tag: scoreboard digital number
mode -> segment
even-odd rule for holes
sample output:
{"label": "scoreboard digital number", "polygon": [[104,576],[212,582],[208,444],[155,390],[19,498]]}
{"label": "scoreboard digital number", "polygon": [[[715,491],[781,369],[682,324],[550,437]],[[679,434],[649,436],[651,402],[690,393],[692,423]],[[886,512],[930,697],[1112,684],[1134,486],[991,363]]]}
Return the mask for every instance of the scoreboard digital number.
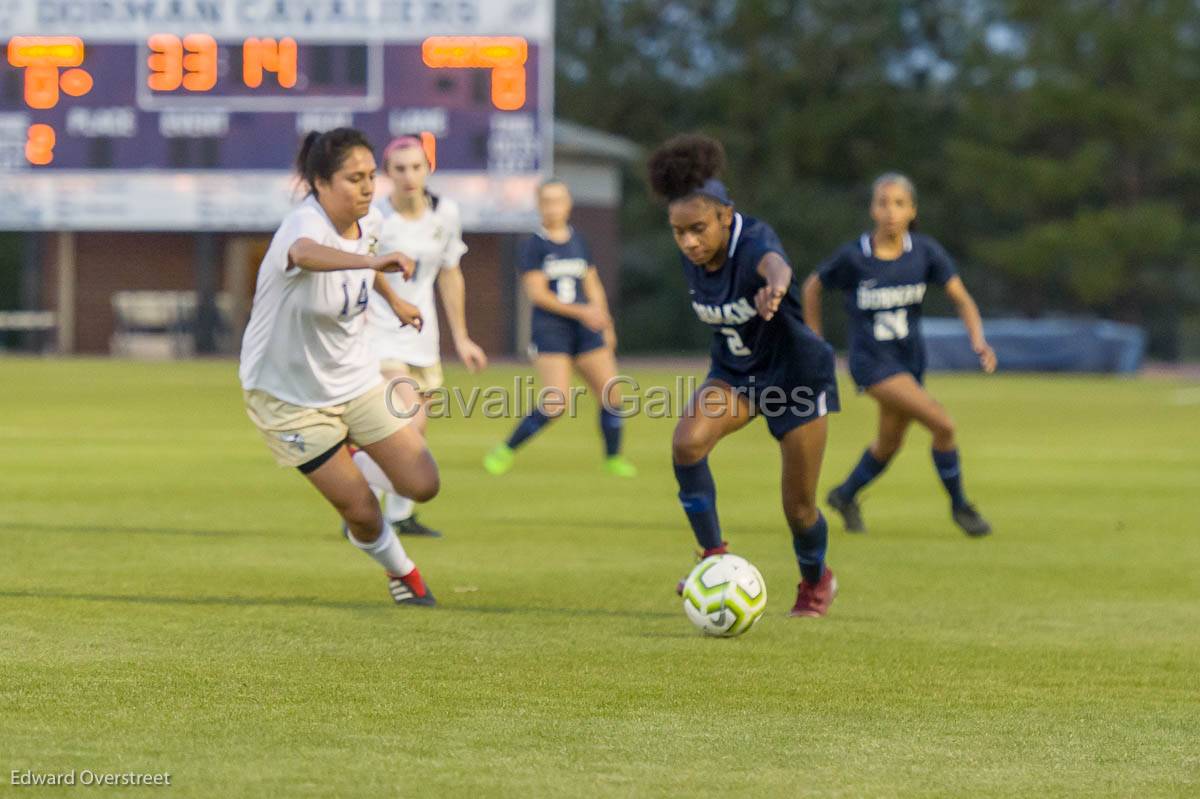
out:
{"label": "scoreboard digital number", "polygon": [[[433,184],[454,195],[464,207],[464,222],[475,229],[525,228],[533,207],[523,194],[550,170],[552,114],[552,0],[482,0],[303,4],[309,11],[293,18],[246,19],[247,2],[101,4],[56,2],[16,3],[27,27],[5,37],[0,72],[0,229],[235,229],[271,227],[295,197],[288,175],[298,140],[307,130],[352,125],[366,132],[378,149],[401,132],[421,135],[436,166]],[[122,7],[137,19],[114,19]],[[49,13],[69,6],[80,13]]]}

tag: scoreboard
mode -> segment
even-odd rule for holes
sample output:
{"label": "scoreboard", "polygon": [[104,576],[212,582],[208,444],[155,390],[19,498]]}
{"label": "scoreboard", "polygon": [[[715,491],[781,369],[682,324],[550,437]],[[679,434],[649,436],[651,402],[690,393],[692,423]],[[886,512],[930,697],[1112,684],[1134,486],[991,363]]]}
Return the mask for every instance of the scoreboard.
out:
{"label": "scoreboard", "polygon": [[380,154],[388,140],[403,133],[420,134],[436,167],[430,185],[459,201],[467,230],[528,230],[534,219],[533,188],[551,169],[553,110],[553,0],[0,0],[0,230],[270,230],[299,197],[290,168],[303,133],[346,125],[364,130]]}

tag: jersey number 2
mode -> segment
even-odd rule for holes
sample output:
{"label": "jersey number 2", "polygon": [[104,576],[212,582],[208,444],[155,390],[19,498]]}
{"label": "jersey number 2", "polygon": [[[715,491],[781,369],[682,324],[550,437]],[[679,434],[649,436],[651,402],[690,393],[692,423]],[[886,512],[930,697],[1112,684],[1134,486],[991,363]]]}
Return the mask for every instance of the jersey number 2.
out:
{"label": "jersey number 2", "polygon": [[366,278],[364,279],[361,286],[357,299],[354,304],[354,310],[351,315],[351,305],[349,283],[348,281],[343,281],[344,304],[341,313],[342,317],[356,316],[366,310],[369,302],[369,295]]}
{"label": "jersey number 2", "polygon": [[874,316],[874,336],[877,341],[889,341],[907,338],[909,334],[909,330],[906,307],[889,311],[876,312]]}
{"label": "jersey number 2", "polygon": [[740,335],[736,329],[732,327],[722,327],[718,331],[726,337],[728,349],[733,355],[742,357],[752,355],[751,351],[744,343]]}

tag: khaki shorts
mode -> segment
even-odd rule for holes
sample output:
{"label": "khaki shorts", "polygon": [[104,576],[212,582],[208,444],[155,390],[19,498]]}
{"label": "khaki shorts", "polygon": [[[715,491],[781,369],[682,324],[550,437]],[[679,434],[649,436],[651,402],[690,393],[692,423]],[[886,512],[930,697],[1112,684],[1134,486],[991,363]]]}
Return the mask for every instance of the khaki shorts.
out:
{"label": "khaki shorts", "polygon": [[417,383],[417,390],[421,393],[428,393],[444,387],[444,377],[441,363],[437,362],[429,366],[420,366],[408,364],[402,360],[384,359],[381,363],[381,370],[386,373],[405,372]]}
{"label": "khaki shorts", "polygon": [[398,417],[390,412],[385,401],[385,386],[381,383],[366,393],[345,403],[325,408],[312,408],[293,405],[257,389],[243,392],[246,411],[251,420],[259,430],[276,460],[282,466],[299,467],[321,456],[348,438],[358,446],[367,446],[382,440],[406,426],[412,420]]}

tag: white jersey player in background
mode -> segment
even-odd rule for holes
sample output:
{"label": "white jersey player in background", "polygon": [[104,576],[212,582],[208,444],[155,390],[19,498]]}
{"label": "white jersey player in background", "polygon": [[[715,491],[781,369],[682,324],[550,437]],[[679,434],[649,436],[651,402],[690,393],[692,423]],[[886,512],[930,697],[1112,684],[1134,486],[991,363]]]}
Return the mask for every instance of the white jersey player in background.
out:
{"label": "white jersey player in background", "polygon": [[378,364],[366,344],[366,311],[373,286],[398,324],[422,325],[419,309],[396,295],[383,273],[413,274],[412,258],[391,250],[377,256],[382,214],[371,206],[377,166],[369,143],[358,130],[342,128],[306,136],[296,164],[309,195],[283,219],[260,266],[250,318],[244,334],[239,373],[247,412],[279,464],[297,468],[340,514],[347,539],[385,569],[392,598],[399,604],[434,605],[434,598],[386,520],[368,484],[353,463],[346,443],[360,446],[397,487],[422,500],[432,499],[440,489],[437,465],[412,422],[390,413]]}
{"label": "white jersey player in background", "polygon": [[[380,236],[381,249],[405,253],[417,264],[411,281],[398,276],[385,277],[397,295],[419,308],[424,324],[419,328],[402,326],[383,294],[372,292],[368,312],[368,332],[372,350],[379,359],[384,379],[394,387],[395,408],[416,409],[415,428],[424,435],[427,424],[423,396],[443,386],[438,319],[433,288],[437,286],[458,357],[472,374],[487,366],[486,353],[468,336],[465,312],[465,285],[459,261],[468,249],[462,239],[459,208],[452,200],[432,195],[425,186],[433,167],[419,137],[407,135],[394,139],[383,151],[384,172],[393,184],[392,193],[375,204],[383,217]],[[440,533],[421,524],[415,517],[415,501],[397,490],[366,452],[357,452],[353,458],[371,485],[381,493],[385,515],[398,534],[440,537]]]}

